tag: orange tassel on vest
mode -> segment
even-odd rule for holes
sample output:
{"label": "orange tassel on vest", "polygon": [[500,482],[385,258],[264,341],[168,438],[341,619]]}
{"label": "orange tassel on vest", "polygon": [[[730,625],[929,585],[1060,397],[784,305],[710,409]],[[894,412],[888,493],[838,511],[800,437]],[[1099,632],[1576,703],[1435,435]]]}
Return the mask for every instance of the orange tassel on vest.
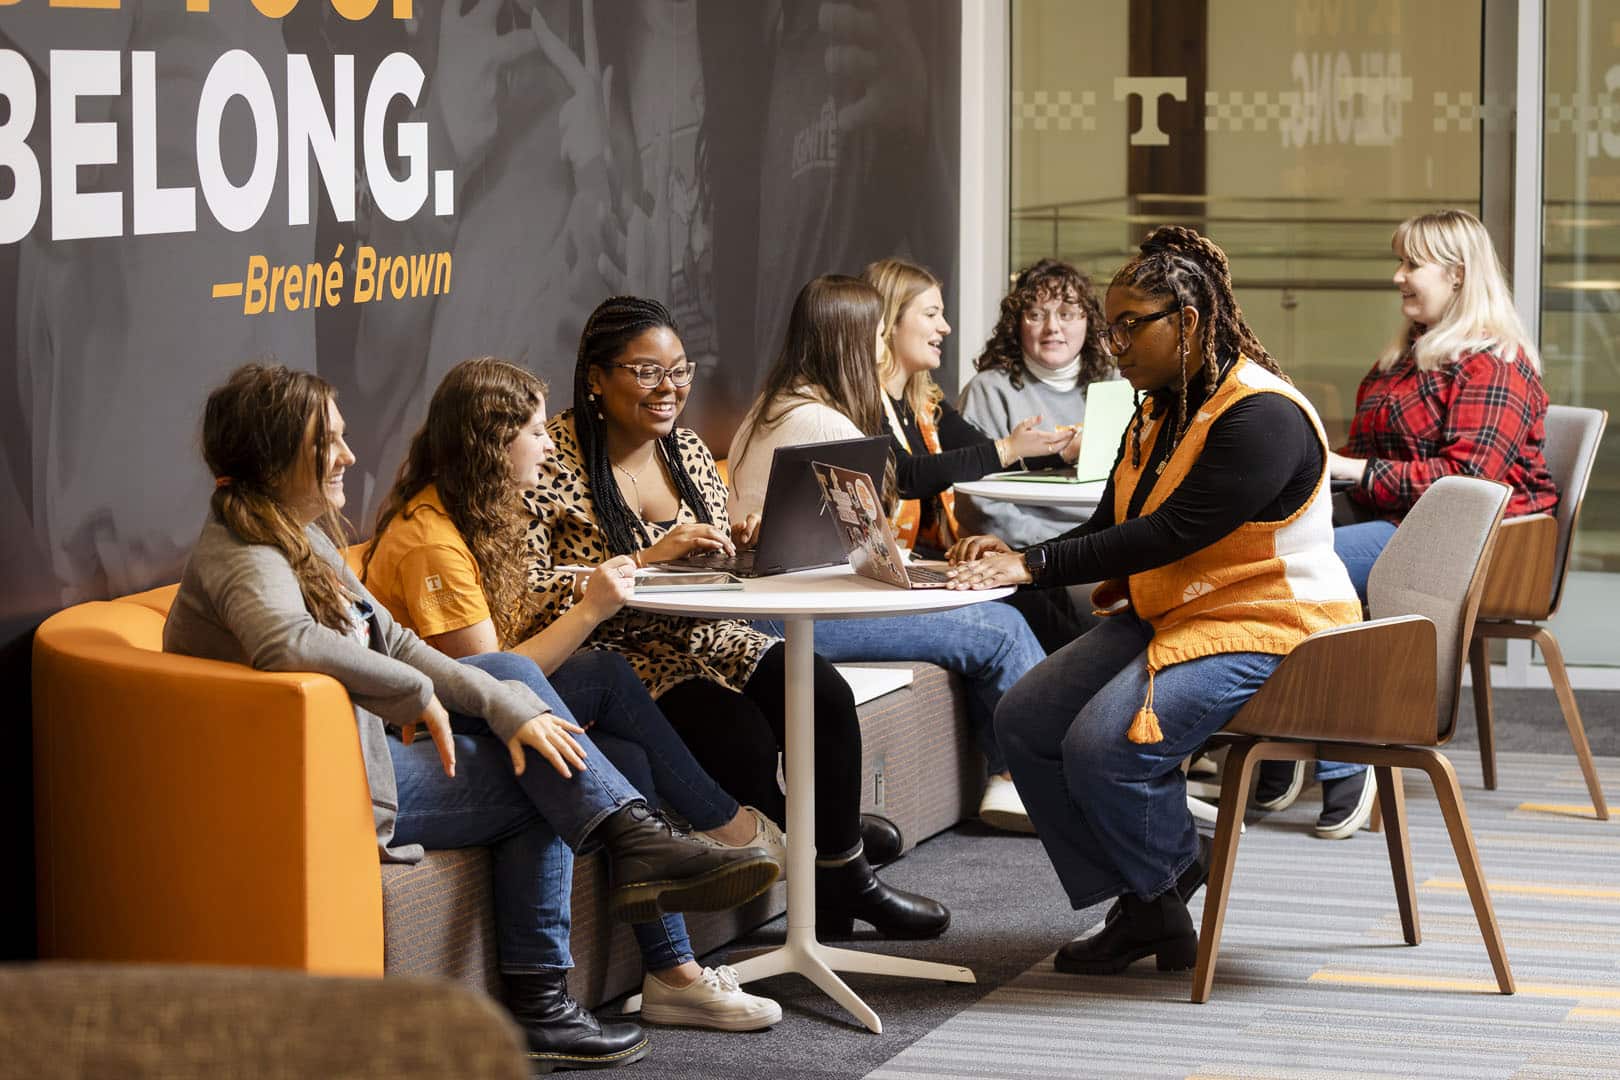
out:
{"label": "orange tassel on vest", "polygon": [[1153,671],[1151,666],[1148,670],[1149,682],[1146,700],[1142,708],[1137,712],[1127,733],[1128,738],[1132,743],[1143,744],[1157,743],[1164,740],[1153,705]]}

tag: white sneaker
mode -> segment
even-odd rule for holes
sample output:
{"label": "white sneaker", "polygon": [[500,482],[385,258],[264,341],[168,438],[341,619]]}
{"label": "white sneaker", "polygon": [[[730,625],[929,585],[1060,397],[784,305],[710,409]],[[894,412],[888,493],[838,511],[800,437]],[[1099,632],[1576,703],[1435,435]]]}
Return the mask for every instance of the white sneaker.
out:
{"label": "white sneaker", "polygon": [[741,808],[753,817],[755,825],[754,835],[750,839],[739,845],[728,844],[718,838],[713,831],[696,832],[692,835],[702,842],[718,848],[759,847],[765,849],[780,868],[778,882],[785,881],[787,876],[787,850],[785,834],[771,819],[756,808],[749,806]]}
{"label": "white sneaker", "polygon": [[988,780],[979,809],[979,818],[987,826],[1005,831],[1034,834],[1035,830],[1030,820],[1013,781],[998,775],[991,775]]}
{"label": "white sneaker", "polygon": [[747,993],[740,988],[735,969],[726,964],[715,968],[705,967],[700,976],[687,986],[678,988],[670,986],[650,973],[644,976],[640,1017],[649,1023],[695,1027],[737,1032],[759,1030],[781,1021],[782,1011],[777,1001]]}

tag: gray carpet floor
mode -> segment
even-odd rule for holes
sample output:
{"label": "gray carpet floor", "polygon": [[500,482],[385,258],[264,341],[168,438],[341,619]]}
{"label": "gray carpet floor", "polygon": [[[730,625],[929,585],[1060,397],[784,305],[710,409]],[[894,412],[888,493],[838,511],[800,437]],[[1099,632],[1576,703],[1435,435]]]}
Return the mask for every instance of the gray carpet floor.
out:
{"label": "gray carpet floor", "polygon": [[[886,881],[942,898],[953,910],[952,928],[936,942],[882,944],[885,952],[971,966],[979,982],[963,985],[856,976],[847,979],[884,1021],[883,1034],[870,1034],[799,977],[785,976],[751,985],[783,1003],[784,1021],[768,1032],[737,1035],[655,1029],[652,1055],[625,1076],[729,1078],[820,1078],[940,1074],[942,1060],[952,1061],[957,1075],[991,1075],[994,1070],[970,1054],[1015,1031],[1022,1042],[1074,1009],[1029,1003],[1052,991],[1049,957],[1057,945],[1095,925],[1103,910],[1070,911],[1038,841],[965,824],[924,844],[883,873]],[[1317,797],[1308,788],[1298,807],[1248,835],[1245,842],[1276,830],[1282,838],[1242,849],[1214,1005],[1195,1010],[1185,1002],[1186,976],[1142,977],[1088,986],[1085,1013],[1100,1020],[1097,1029],[1073,1029],[1039,1060],[1025,1060],[1018,1075],[1101,1076],[1132,1071],[1119,1066],[1189,1017],[1254,993],[1280,1004],[1322,988],[1299,981],[1332,959],[1303,934],[1289,944],[1281,975],[1255,975],[1233,966],[1251,962],[1263,933],[1238,912],[1269,871],[1291,880],[1298,865],[1326,857],[1369,861],[1370,900],[1321,908],[1322,925],[1353,950],[1370,928],[1396,925],[1382,840],[1365,832],[1342,844],[1328,844],[1307,836]],[[1497,691],[1496,700],[1500,790],[1490,797],[1480,786],[1471,709],[1465,701],[1452,754],[1470,807],[1548,798],[1534,786],[1545,769],[1562,779],[1556,802],[1584,801],[1562,718],[1551,691]],[[1395,948],[1390,970],[1401,976],[1427,974],[1459,951],[1488,976],[1483,950],[1466,917],[1450,911],[1463,894],[1419,895],[1427,942],[1417,950]],[[1578,694],[1595,754],[1620,757],[1620,692]],[[1297,1032],[1332,1021],[1330,998],[1363,1015],[1374,1029],[1388,1024],[1375,989],[1328,989],[1311,1013],[1291,1017]],[[1548,1028],[1548,1039],[1614,1038],[1613,1069],[1584,1074],[1545,1067],[1460,1075],[1620,1077],[1620,1025],[1589,1021],[1571,1035]],[[1413,827],[1420,879],[1457,877],[1442,831],[1431,835]],[[1603,939],[1616,999],[1601,1003],[1620,1013],[1620,939],[1613,940],[1620,870],[1608,884],[1615,896],[1596,900],[1597,921],[1608,920]],[[1530,818],[1519,837],[1570,827],[1604,842],[1620,858],[1620,821],[1606,825]],[[1570,1012],[1569,1002],[1546,1003],[1522,992],[1502,1016],[1545,1027]],[[1436,1033],[1447,1027],[1450,1010],[1474,1016],[1478,995],[1420,998]],[[783,922],[778,919],[709,963],[782,941]],[[1292,1076],[1356,1074],[1273,1066],[1251,1071],[1224,1069],[1212,1075]],[[1547,984],[1547,978],[1515,949],[1515,931],[1504,929],[1520,981]],[[1425,783],[1409,783],[1414,815],[1434,808]],[[1613,761],[1603,763],[1610,801],[1620,806],[1620,774]],[[1300,853],[1295,863],[1262,855],[1279,842]],[[1163,1060],[1138,1075],[1190,1075]],[[1053,1060],[1071,1048],[1088,1048],[1084,1064]],[[1481,837],[1487,873],[1496,873],[1487,839]],[[1503,917],[1522,898],[1497,901]],[[1546,762],[1518,757],[1527,751],[1551,756]],[[1264,1023],[1254,1037],[1276,1038]],[[1414,1060],[1409,1076],[1425,1072]]]}

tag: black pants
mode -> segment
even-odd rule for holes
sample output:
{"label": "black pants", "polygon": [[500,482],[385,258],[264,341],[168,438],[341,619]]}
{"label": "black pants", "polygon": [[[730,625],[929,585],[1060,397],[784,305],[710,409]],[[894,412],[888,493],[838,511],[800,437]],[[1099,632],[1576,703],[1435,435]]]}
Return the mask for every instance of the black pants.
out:
{"label": "black pants", "polygon": [[[711,777],[743,804],[755,806],[785,828],[786,802],[777,782],[777,756],[785,741],[785,645],[779,643],[766,652],[741,694],[710,680],[692,679],[669,690],[657,701],[667,718]],[[852,692],[832,664],[817,655],[814,664],[816,846],[821,857],[832,857],[852,850],[860,840],[859,817],[862,760],[860,728]]]}

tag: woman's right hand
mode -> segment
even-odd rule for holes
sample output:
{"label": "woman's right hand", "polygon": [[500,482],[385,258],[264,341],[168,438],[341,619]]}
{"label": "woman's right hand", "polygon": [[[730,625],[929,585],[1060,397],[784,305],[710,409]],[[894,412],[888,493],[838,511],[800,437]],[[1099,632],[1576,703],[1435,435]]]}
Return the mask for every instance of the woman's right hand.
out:
{"label": "woman's right hand", "polygon": [[640,553],[640,562],[642,566],[684,558],[690,554],[701,554],[719,552],[729,556],[735,554],[735,546],[730,536],[718,526],[711,524],[694,523],[678,525],[657,542]]}
{"label": "woman's right hand", "polygon": [[1042,418],[1039,414],[1020,421],[1002,441],[1008,461],[1045,456],[1058,452],[1070,442],[1072,433],[1038,429],[1038,425]]}
{"label": "woman's right hand", "polygon": [[953,565],[970,562],[991,554],[1009,553],[1013,550],[1001,539],[993,535],[984,534],[960,538],[952,546],[947,553],[948,562]]}
{"label": "woman's right hand", "polygon": [[630,556],[618,556],[598,566],[586,580],[578,605],[598,624],[614,616],[632,596],[636,561]]}
{"label": "woman's right hand", "polygon": [[572,778],[571,766],[576,771],[585,769],[585,753],[572,735],[583,733],[583,728],[554,713],[546,712],[532,717],[507,742],[515,774],[521,777],[526,769],[525,747],[535,750],[564,778]]}
{"label": "woman's right hand", "polygon": [[401,741],[407,746],[413,744],[417,723],[426,727],[437,749],[446,776],[453,778],[455,774],[455,753],[454,738],[448,713],[435,693],[417,719],[401,726]]}

